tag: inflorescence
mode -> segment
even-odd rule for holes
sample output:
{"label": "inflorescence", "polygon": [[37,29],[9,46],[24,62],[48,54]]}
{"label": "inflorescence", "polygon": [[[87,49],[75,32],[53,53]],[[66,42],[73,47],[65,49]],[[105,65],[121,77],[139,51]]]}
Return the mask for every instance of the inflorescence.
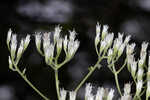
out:
{"label": "inflorescence", "polygon": [[[101,61],[106,58],[108,64],[108,68],[110,69],[114,76],[117,89],[120,96],[119,100],[141,100],[141,98],[145,93],[146,100],[150,97],[150,55],[147,59],[147,54],[148,42],[143,42],[141,46],[140,57],[137,59],[135,59],[135,50],[136,44],[134,43],[130,43],[131,36],[124,36],[124,34],[118,33],[117,37],[114,36],[114,33],[109,33],[108,30],[109,27],[105,24],[102,29],[101,26],[98,22],[96,28],[95,47],[98,58],[98,59],[95,65],[89,67],[89,71],[85,77],[81,81],[74,90],[70,91],[65,90],[64,88],[60,88],[59,85],[59,74],[58,72],[61,67],[72,59],[77,51],[79,47],[80,43],[76,38],[77,33],[76,33],[74,29],[73,31],[69,31],[69,36],[65,35],[65,37],[61,36],[62,27],[59,26],[55,27],[55,28],[54,32],[37,33],[33,36],[35,36],[35,42],[37,50],[45,59],[46,64],[48,65],[54,70],[55,74],[55,80],[58,100],[66,100],[68,91],[69,93],[69,100],[75,100],[77,95],[77,92],[95,70],[98,69],[102,68]],[[8,58],[9,64],[9,68],[10,70],[18,72],[23,79],[45,100],[51,100],[43,94],[30,82],[26,76],[26,71],[27,71],[25,67],[21,70],[23,68],[18,67],[18,62],[19,64],[20,59],[27,48],[30,42],[30,35],[28,35],[20,41],[18,43],[17,36],[17,35],[12,33],[11,28],[8,32],[7,39],[7,45],[10,52],[10,56]],[[89,82],[87,85],[86,83],[85,94],[85,100],[113,100],[114,94],[115,93],[114,89],[109,89],[101,87],[98,87],[97,90],[96,94],[92,94],[93,87]],[[126,66],[133,79],[133,83],[135,83],[135,91],[131,94],[131,89],[133,85],[129,83],[131,82],[125,84],[123,90],[121,89],[119,84],[118,75],[125,67]],[[116,69],[115,65],[118,60],[124,53],[126,56],[124,60],[124,62],[118,70],[118,68]],[[61,63],[59,59],[62,52],[63,53],[65,54],[65,58]],[[148,58],[148,63],[146,62],[147,60]]]}

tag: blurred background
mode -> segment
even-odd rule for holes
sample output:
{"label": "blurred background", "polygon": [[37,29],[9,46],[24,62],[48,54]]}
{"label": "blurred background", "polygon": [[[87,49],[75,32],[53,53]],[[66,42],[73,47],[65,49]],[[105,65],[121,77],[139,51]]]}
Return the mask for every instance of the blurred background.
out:
{"label": "blurred background", "polygon": [[[88,72],[88,67],[95,64],[97,60],[97,56],[95,52],[94,46],[95,28],[97,22],[103,25],[105,24],[109,25],[109,32],[113,32],[116,34],[119,32],[123,33],[126,35],[132,34],[132,41],[137,43],[136,51],[139,51],[142,41],[149,41],[150,31],[150,0],[4,0],[0,2],[0,47],[1,51],[0,72],[0,100],[42,100],[42,98],[28,86],[25,82],[16,72],[12,72],[8,67],[8,57],[9,53],[7,49],[6,42],[7,32],[10,27],[14,33],[18,34],[18,41],[27,34],[32,34],[32,39],[28,48],[24,54],[18,66],[27,68],[27,76],[31,82],[47,96],[52,100],[56,100],[56,95],[54,74],[53,70],[46,65],[42,56],[36,50],[33,36],[35,32],[44,32],[53,31],[55,26],[59,25],[63,27],[62,34],[68,34],[68,30],[72,30],[75,29],[78,34],[77,38],[78,38],[80,42],[80,47],[76,54],[74,58],[62,68],[60,69],[59,73],[60,87],[69,90],[73,90],[81,80]],[[103,66],[100,70],[96,70],[92,75],[87,81],[93,84],[95,91],[98,86],[103,86],[107,88],[115,88],[115,83],[113,75],[107,67],[106,61],[101,62]],[[119,75],[121,89],[123,87],[123,83],[132,82],[130,75],[125,68]],[[78,94],[78,100],[83,100],[85,84],[80,90]],[[118,69],[123,60],[121,59],[119,64],[115,65]],[[118,94],[116,91],[116,98]]]}

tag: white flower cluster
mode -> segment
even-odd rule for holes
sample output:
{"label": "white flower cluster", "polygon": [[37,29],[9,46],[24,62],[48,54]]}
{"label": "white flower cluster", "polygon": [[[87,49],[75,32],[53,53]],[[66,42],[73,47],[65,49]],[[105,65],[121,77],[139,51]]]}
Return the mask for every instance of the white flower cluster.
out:
{"label": "white flower cluster", "polygon": [[[67,92],[66,90],[62,89],[60,89],[60,100],[66,100]],[[76,92],[72,91],[69,91],[69,100],[76,100]]]}
{"label": "white flower cluster", "polygon": [[130,72],[133,78],[136,83],[136,95],[140,95],[140,94],[142,90],[142,89],[144,82],[143,84],[144,69],[144,65],[146,60],[147,50],[148,44],[149,43],[143,42],[141,48],[142,46],[140,54],[140,59],[137,61],[135,60],[134,55],[134,50],[136,45],[135,43],[129,44],[128,43],[126,53],[127,55],[128,69]]}
{"label": "white flower cluster", "polygon": [[[65,38],[62,38],[60,35],[60,33],[62,29],[62,27],[58,26],[54,28],[56,29],[55,30],[53,35],[53,39],[51,38],[52,34],[51,32],[47,33],[44,33],[43,35],[40,33],[35,34],[35,41],[37,49],[39,52],[39,53],[44,55],[45,56],[45,60],[47,64],[51,64],[55,58],[54,55],[55,57],[54,51],[55,53],[55,47],[56,49],[56,58],[58,58],[62,50],[63,47],[63,51],[64,50],[66,54],[66,58],[69,59],[71,59],[74,55],[79,47],[80,43],[78,40],[75,40],[76,36],[77,33],[73,30],[74,31],[69,31],[70,35],[69,36],[69,40],[66,34]],[[41,42],[43,39],[43,49],[44,53],[42,53],[41,48]]]}
{"label": "white flower cluster", "polygon": [[30,40],[30,35],[27,35],[26,38],[21,39],[21,40],[18,50],[17,48],[18,46],[17,35],[12,33],[11,28],[8,32],[7,39],[7,45],[10,51],[11,55],[10,57],[9,55],[9,63],[10,69],[15,70],[12,68],[12,64],[15,63],[17,65],[24,51],[25,51],[29,44]]}
{"label": "white flower cluster", "polygon": [[[108,63],[110,63],[112,59],[112,57],[116,56],[117,57],[119,58],[122,54],[125,48],[130,40],[130,37],[132,36],[127,36],[123,41],[123,34],[118,33],[118,36],[115,40],[114,37],[114,33],[108,33],[108,26],[106,25],[103,26],[102,34],[102,36],[100,32],[101,26],[100,27],[99,22],[96,27],[96,33],[95,42],[95,46],[98,56],[99,56],[103,53],[104,55],[107,51],[108,52],[107,56],[108,54]],[[97,48],[99,45],[99,49]]]}
{"label": "white flower cluster", "polygon": [[98,87],[96,95],[95,96],[92,92],[92,86],[89,82],[86,86],[85,91],[85,100],[113,100],[114,94],[114,90],[112,89],[111,88],[108,92],[108,89],[104,89],[103,87]]}

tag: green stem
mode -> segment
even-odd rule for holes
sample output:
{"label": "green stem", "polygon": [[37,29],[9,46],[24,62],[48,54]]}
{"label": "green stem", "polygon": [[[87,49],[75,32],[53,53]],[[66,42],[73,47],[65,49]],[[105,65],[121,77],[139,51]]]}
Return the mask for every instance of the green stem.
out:
{"label": "green stem", "polygon": [[61,68],[63,65],[67,63],[70,59],[66,58],[61,64],[58,64],[57,69]]}
{"label": "green stem", "polygon": [[115,73],[114,76],[115,76],[115,80],[118,91],[120,95],[121,97],[122,95],[122,93],[121,92],[119,83],[118,78],[118,74]]}
{"label": "green stem", "polygon": [[50,100],[50,99],[43,95],[32,83],[28,80],[24,74],[22,74],[22,73],[17,66],[17,65],[14,64],[14,65],[16,69],[16,70],[23,79],[27,82],[29,86],[35,90],[44,100]]}
{"label": "green stem", "polygon": [[118,74],[122,71],[125,66],[127,62],[127,58],[124,62],[124,63],[121,68],[117,71],[117,75]]}
{"label": "green stem", "polygon": [[77,92],[80,88],[91,75],[99,65],[100,61],[105,57],[101,57],[94,66],[88,73],[84,78],[75,89],[74,91]]}
{"label": "green stem", "polygon": [[60,100],[60,96],[59,85],[58,74],[58,70],[55,70],[55,81],[57,94],[58,100]]}

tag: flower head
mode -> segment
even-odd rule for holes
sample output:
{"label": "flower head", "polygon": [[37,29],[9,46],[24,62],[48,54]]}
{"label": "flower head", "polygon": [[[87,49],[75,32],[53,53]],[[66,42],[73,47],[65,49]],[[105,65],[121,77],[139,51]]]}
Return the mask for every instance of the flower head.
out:
{"label": "flower head", "polygon": [[126,51],[127,55],[132,54],[134,51],[134,49],[136,45],[135,43],[131,43],[133,44],[128,45],[130,44],[127,45],[127,50]]}
{"label": "flower head", "polygon": [[60,100],[66,100],[67,91],[63,89],[60,89]]}
{"label": "flower head", "polygon": [[61,30],[63,30],[61,29],[63,28],[58,25],[59,26],[55,27],[54,38],[54,42],[55,44],[58,39],[59,39]]}
{"label": "flower head", "polygon": [[41,33],[37,33],[36,35],[35,33],[35,41],[37,49],[39,49],[40,51],[41,45],[41,40],[42,36]]}

